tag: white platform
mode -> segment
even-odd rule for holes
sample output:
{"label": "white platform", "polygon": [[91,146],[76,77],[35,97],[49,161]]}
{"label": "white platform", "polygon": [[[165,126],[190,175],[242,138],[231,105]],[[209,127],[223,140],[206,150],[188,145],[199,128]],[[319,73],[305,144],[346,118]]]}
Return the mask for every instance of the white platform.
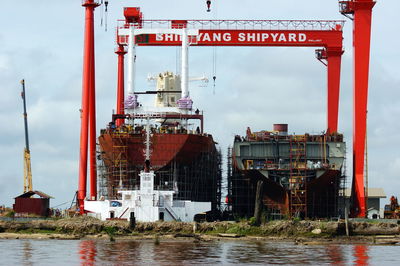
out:
{"label": "white platform", "polygon": [[154,171],[146,172],[141,172],[140,177],[141,181],[140,186],[140,190],[119,191],[122,197],[122,200],[115,200],[91,201],[85,200],[84,204],[85,210],[91,213],[88,215],[94,216],[102,220],[110,218],[120,218],[129,220],[134,216],[136,221],[143,222],[154,222],[159,220],[170,221],[178,220],[176,221],[193,222],[195,214],[203,213],[211,210],[211,202],[198,202],[173,200],[174,191],[170,191],[154,190]]}

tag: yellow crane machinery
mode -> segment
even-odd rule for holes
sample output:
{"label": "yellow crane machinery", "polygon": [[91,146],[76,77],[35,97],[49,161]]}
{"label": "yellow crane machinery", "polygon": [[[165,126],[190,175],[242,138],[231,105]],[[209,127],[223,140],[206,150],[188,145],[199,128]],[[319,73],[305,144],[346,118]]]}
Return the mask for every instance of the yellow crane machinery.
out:
{"label": "yellow crane machinery", "polygon": [[384,218],[387,219],[400,219],[400,204],[399,206],[397,197],[393,196],[391,196],[390,200],[390,204],[386,205],[385,204],[384,213]]}
{"label": "yellow crane machinery", "polygon": [[26,145],[24,151],[24,193],[29,192],[27,191],[32,191],[32,178],[31,165],[30,152],[29,145],[28,128],[27,115],[26,106],[25,87],[25,83],[24,78],[22,81],[21,79],[22,89],[21,96],[23,100],[24,113],[23,114],[24,118],[25,134],[25,143]]}

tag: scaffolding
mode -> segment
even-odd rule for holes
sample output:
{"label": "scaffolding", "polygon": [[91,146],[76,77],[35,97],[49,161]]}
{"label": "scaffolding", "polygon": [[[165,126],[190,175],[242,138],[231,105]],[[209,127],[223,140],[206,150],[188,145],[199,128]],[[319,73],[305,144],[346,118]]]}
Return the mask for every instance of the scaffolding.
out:
{"label": "scaffolding", "polygon": [[99,164],[98,162],[99,178],[99,194],[105,198],[110,199],[119,199],[118,191],[125,190],[131,190],[138,187],[138,179],[134,177],[136,172],[134,171],[129,163],[129,154],[128,147],[130,135],[127,131],[113,131],[109,133],[112,140],[111,143],[111,152],[107,154],[100,149],[98,152],[101,156],[98,156]]}
{"label": "scaffolding", "polygon": [[264,213],[267,219],[279,219],[287,217],[312,218],[328,218],[337,217],[343,213],[343,196],[346,185],[345,168],[345,146],[342,134],[324,135],[283,135],[271,134],[267,131],[254,133],[246,138],[236,136],[232,151],[228,153],[228,184],[230,199],[230,209],[235,217],[252,217],[254,213],[256,186],[258,180],[264,180],[264,193],[263,197]]}
{"label": "scaffolding", "polygon": [[203,202],[212,202],[212,210],[221,210],[221,184],[222,180],[221,159],[221,153],[217,150],[210,150],[201,153],[198,157],[186,164],[184,163],[179,163],[175,160],[163,168],[165,172],[169,168],[169,174],[164,174],[161,182],[166,182],[165,180],[175,179],[175,192],[174,199],[179,200],[187,200]]}
{"label": "scaffolding", "polygon": [[289,167],[290,171],[289,180],[289,193],[290,197],[289,204],[289,209],[290,217],[300,217],[304,218],[307,217],[307,164],[306,149],[307,139],[305,135],[295,135],[290,138],[290,145],[289,154],[290,162]]}
{"label": "scaffolding", "polygon": [[[221,164],[221,153],[215,146],[213,141],[207,140],[207,147],[204,146],[202,151],[193,150],[193,154],[189,152],[188,155],[194,157],[189,160],[185,158],[178,152],[172,160],[163,165],[156,159],[154,160],[155,164],[153,169],[155,173],[154,185],[154,189],[159,190],[171,190],[175,191],[174,200],[186,200],[212,203],[212,210],[220,210],[221,200],[222,173]],[[144,141],[145,136],[141,130],[137,130],[133,128],[127,128],[127,130],[109,130],[103,131],[100,138],[104,149],[99,151],[99,194],[105,198],[110,199],[119,199],[118,191],[125,190],[134,190],[139,188],[140,184],[139,174],[144,164],[137,153],[141,151]],[[168,147],[172,149],[162,150],[167,154],[176,152],[174,147],[177,147],[179,143],[168,143]],[[152,140],[151,146],[160,144]],[[167,135],[173,133],[162,133]]]}
{"label": "scaffolding", "polygon": [[228,195],[226,201],[225,199],[225,203],[229,206],[230,204],[232,192],[232,183],[228,181],[231,179],[232,175],[232,148],[230,145],[227,150],[227,193]]}

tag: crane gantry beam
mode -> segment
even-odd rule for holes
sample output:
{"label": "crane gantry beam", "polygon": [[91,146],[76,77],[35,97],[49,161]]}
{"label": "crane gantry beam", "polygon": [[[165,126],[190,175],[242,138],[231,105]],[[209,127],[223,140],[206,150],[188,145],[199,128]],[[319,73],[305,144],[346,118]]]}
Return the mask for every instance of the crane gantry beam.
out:
{"label": "crane gantry beam", "polygon": [[[117,29],[117,44],[122,45],[128,45],[133,42],[135,46],[182,46],[182,33],[184,29],[188,37],[189,46],[258,46],[323,47],[323,52],[327,67],[327,133],[337,133],[338,124],[341,59],[343,52],[342,42],[344,21],[340,20],[144,20],[139,8],[124,8],[125,19]],[[135,37],[130,40],[132,33]]]}

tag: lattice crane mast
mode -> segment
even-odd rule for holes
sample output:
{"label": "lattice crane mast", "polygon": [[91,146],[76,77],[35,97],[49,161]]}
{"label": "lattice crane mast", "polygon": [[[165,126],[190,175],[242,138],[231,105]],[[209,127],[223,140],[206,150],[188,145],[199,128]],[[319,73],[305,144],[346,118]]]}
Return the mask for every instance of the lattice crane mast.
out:
{"label": "lattice crane mast", "polygon": [[24,118],[25,138],[24,159],[24,188],[23,192],[25,193],[29,191],[32,191],[32,181],[31,162],[29,144],[28,128],[27,115],[26,101],[25,92],[25,83],[24,78],[22,81],[21,79],[22,89],[21,96],[23,100],[23,104],[24,112],[23,114]]}

